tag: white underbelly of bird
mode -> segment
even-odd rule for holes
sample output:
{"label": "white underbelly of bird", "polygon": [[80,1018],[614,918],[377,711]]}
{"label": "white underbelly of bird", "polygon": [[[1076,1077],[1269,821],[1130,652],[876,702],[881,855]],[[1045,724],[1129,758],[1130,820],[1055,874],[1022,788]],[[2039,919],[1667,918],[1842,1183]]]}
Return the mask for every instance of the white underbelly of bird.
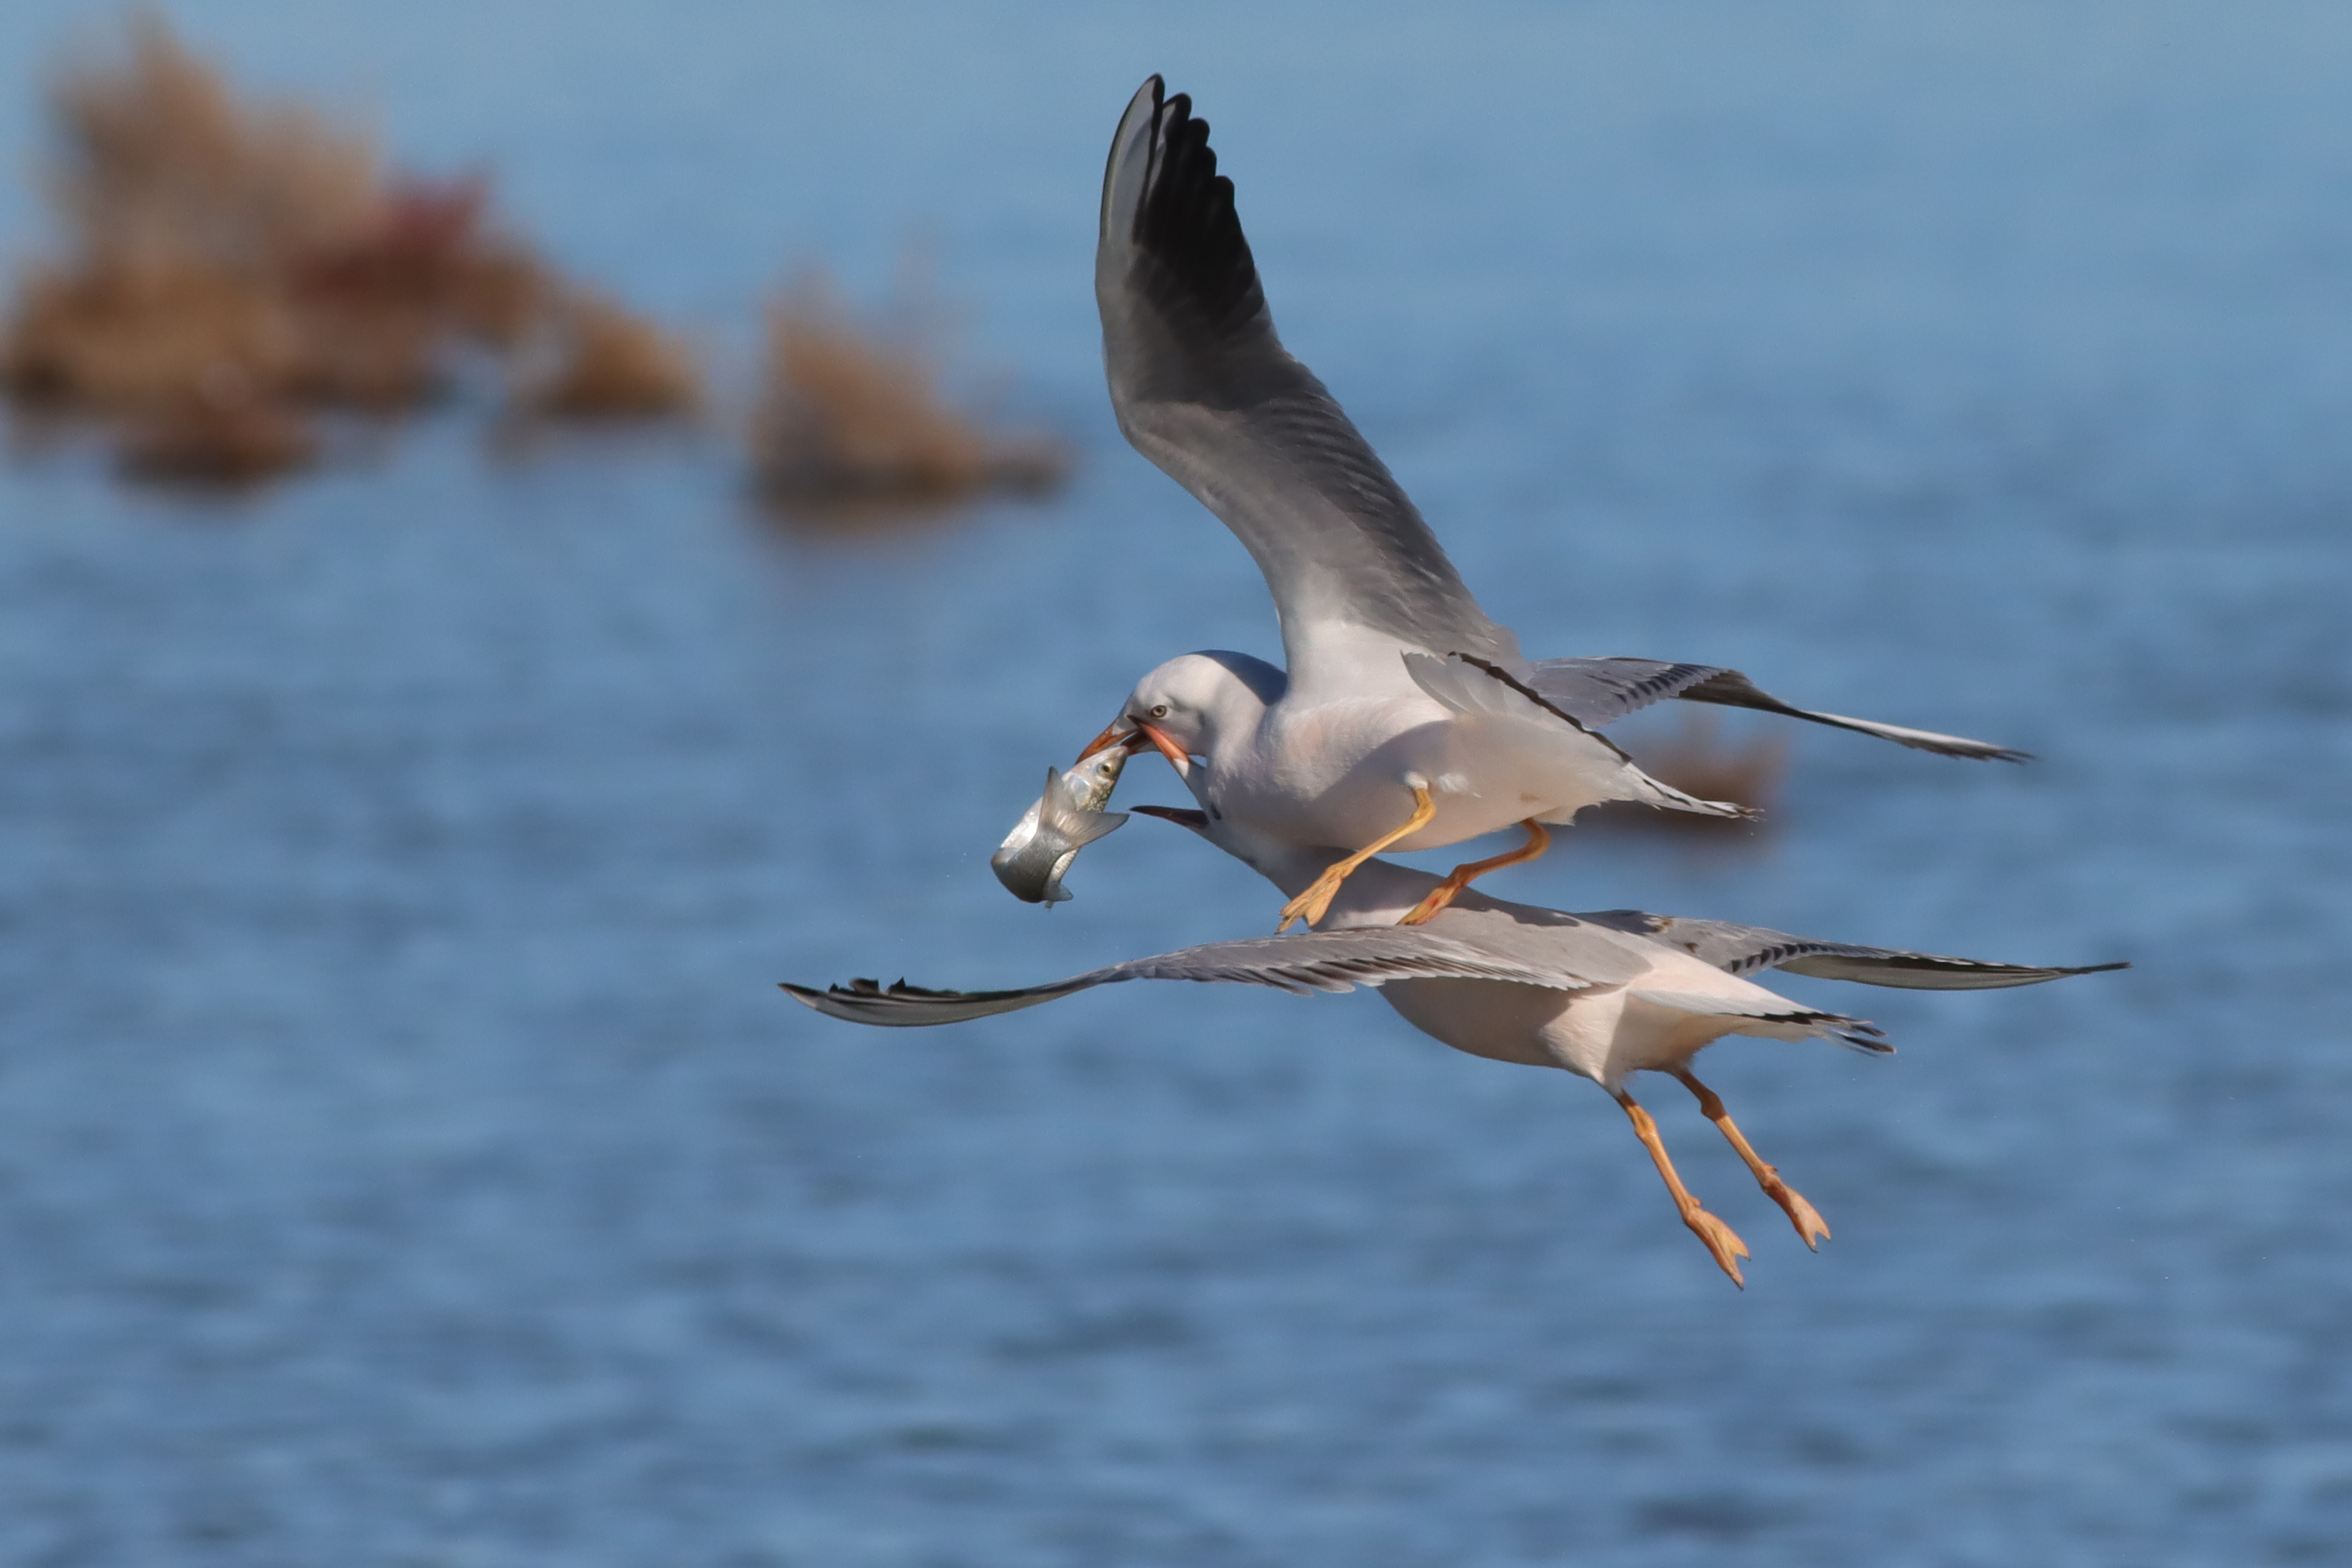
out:
{"label": "white underbelly of bird", "polygon": [[1427,823],[1386,846],[1400,850],[1442,847],[1528,821],[1565,824],[1584,807],[1611,801],[1634,801],[1673,808],[1736,816],[1738,806],[1698,801],[1652,780],[1607,741],[1554,718],[1460,712],[1417,691],[1409,696],[1353,700],[1302,707],[1286,702],[1269,710],[1252,742],[1213,761],[1205,783],[1213,806],[1256,831],[1298,846],[1366,846],[1394,832],[1416,813],[1416,790],[1427,790],[1433,814]]}

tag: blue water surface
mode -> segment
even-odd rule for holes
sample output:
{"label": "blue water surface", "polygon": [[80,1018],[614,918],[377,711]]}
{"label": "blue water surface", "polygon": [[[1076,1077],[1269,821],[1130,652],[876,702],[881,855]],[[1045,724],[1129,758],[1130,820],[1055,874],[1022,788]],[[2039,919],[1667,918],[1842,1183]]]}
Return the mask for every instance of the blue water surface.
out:
{"label": "blue water surface", "polygon": [[[965,363],[1076,446],[1064,496],[863,534],[775,525],[748,505],[732,431],[491,451],[466,405],[253,499],[206,502],[121,488],[84,447],[26,449],[0,480],[0,1563],[214,1568],[958,1568],[2129,1564],[2352,1561],[2352,1047],[2345,1025],[2352,722],[2352,14],[2324,3],[1129,7],[186,0],[173,17],[246,82],[365,108],[409,166],[493,169],[511,216],[583,275],[686,324],[740,382],[761,291],[811,259],[869,299],[911,240],[968,312]],[[1101,394],[1088,271],[1101,152],[1127,95],[1159,68],[1211,119],[1287,340],[1348,401],[1486,602],[1537,653],[1638,653],[1736,664],[1791,700],[2028,746],[2032,768],[1953,763],[1823,731],[1802,733],[1774,831],[1730,849],[1581,829],[1496,890],[1573,909],[1630,905],[2029,963],[2134,959],[2133,972],[1982,996],[1785,987],[1887,1026],[1900,1057],[1733,1040],[1708,1076],[1837,1235],[1810,1257],[1679,1093],[1648,1090],[1693,1184],[1756,1248],[1743,1295],[1683,1230],[1616,1108],[1580,1081],[1449,1054],[1376,1000],[1129,986],[950,1031],[868,1033],[793,1008],[779,979],[1010,985],[1269,925],[1276,900],[1244,869],[1148,819],[1087,854],[1059,911],[1013,905],[985,868],[1011,820],[1151,663],[1201,645],[1278,652],[1254,568],[1215,521],[1119,442]],[[38,255],[39,67],[116,17],[110,6],[21,0],[0,15],[0,245]],[[1181,798],[1148,759],[1122,798]]]}

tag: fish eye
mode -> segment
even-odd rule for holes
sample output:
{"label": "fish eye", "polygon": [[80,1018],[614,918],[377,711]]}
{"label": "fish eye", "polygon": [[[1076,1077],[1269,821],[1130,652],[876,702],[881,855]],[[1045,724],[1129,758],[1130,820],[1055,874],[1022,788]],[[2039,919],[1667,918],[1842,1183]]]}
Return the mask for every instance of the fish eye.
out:
{"label": "fish eye", "polygon": [[1169,705],[1164,703],[1155,705],[1150,709],[1149,716],[1153,719],[1164,719],[1170,712]]}

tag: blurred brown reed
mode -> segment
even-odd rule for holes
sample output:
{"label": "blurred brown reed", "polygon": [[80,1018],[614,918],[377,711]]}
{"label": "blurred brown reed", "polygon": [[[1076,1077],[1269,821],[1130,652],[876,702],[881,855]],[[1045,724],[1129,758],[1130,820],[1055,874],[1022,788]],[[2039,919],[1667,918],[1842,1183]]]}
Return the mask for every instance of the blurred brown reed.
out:
{"label": "blurred brown reed", "polygon": [[242,488],[312,460],[317,442],[308,425],[282,405],[226,388],[192,395],[142,409],[124,423],[118,447],[117,464],[126,473],[141,479],[225,488]]}
{"label": "blurred brown reed", "polygon": [[61,145],[49,192],[85,259],[140,263],[169,258],[254,274],[348,235],[362,224],[378,204],[378,158],[371,137],[297,104],[240,105],[219,75],[188,51],[152,11],[131,21],[125,57],[115,62],[86,59],[60,70],[49,94]]}
{"label": "blurred brown reed", "polygon": [[151,13],[133,21],[116,58],[68,65],[50,91],[58,153],[47,184],[67,240],[66,258],[26,271],[0,331],[0,386],[18,406],[87,416],[112,424],[126,471],[246,481],[310,461],[321,447],[308,427],[309,410],[331,406],[388,414],[415,407],[441,392],[450,354],[464,343],[512,359],[533,343],[553,343],[551,379],[537,393],[532,412],[551,417],[677,413],[695,404],[694,363],[653,328],[574,287],[488,218],[488,184],[480,175],[436,183],[384,174],[372,136],[301,105],[244,102]]}
{"label": "blurred brown reed", "polygon": [[768,353],[752,440],[757,483],[763,496],[790,509],[866,521],[997,491],[1034,494],[1050,491],[1067,477],[1068,455],[1050,437],[991,432],[973,414],[947,401],[936,357],[911,333],[894,334],[856,323],[821,278],[812,274],[772,300],[768,310]]}
{"label": "blurred brown reed", "polygon": [[527,418],[639,419],[692,412],[700,402],[699,377],[693,355],[683,342],[600,296],[574,291],[551,310],[539,364],[520,374],[514,395],[515,411]]}

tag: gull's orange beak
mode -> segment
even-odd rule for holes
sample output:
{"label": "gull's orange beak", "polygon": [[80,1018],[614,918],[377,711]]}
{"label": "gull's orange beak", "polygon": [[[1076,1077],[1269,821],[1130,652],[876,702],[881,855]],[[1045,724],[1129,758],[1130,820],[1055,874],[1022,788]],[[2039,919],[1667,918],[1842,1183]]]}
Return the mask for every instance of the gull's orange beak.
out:
{"label": "gull's orange beak", "polygon": [[1139,721],[1137,728],[1139,733],[1171,763],[1181,777],[1189,774],[1191,764],[1190,757],[1164,731],[1146,721]]}
{"label": "gull's orange beak", "polygon": [[1115,745],[1124,744],[1132,752],[1140,750],[1147,745],[1156,749],[1169,760],[1181,776],[1190,773],[1191,762],[1181,747],[1163,731],[1147,721],[1131,721],[1122,718],[1106,728],[1083,749],[1077,759],[1081,762]]}
{"label": "gull's orange beak", "polygon": [[1076,760],[1082,762],[1117,744],[1127,743],[1131,749],[1138,748],[1144,742],[1138,729],[1122,718],[1108,726],[1084,747]]}

